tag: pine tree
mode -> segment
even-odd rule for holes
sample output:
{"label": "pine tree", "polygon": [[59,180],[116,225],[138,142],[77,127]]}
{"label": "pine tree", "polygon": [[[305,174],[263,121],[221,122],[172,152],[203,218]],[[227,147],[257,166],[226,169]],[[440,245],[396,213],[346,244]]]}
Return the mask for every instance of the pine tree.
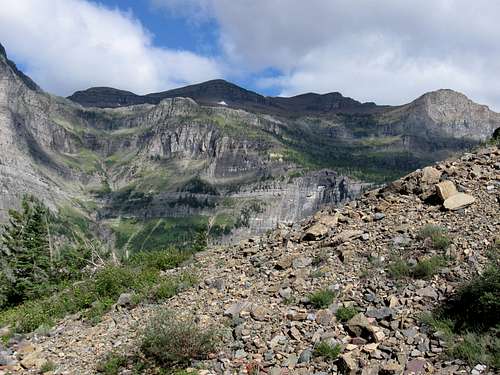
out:
{"label": "pine tree", "polygon": [[38,200],[31,196],[25,196],[22,201],[21,210],[9,210],[10,218],[8,224],[4,225],[0,240],[0,261],[3,278],[10,280],[9,300],[15,302],[29,298],[33,298],[39,295],[51,277],[51,255],[49,237],[48,218],[50,214],[47,208]]}

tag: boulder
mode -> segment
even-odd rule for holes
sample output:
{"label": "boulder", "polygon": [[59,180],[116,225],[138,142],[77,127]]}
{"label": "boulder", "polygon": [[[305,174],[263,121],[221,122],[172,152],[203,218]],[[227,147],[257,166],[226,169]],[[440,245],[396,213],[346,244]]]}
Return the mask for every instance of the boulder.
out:
{"label": "boulder", "polygon": [[447,180],[439,183],[435,185],[436,187],[436,191],[439,197],[444,201],[449,198],[458,193],[454,183],[451,181]]}
{"label": "boulder", "polygon": [[433,167],[424,167],[422,171],[421,181],[424,183],[431,184],[438,183],[442,174],[442,172]]}
{"label": "boulder", "polygon": [[346,230],[333,237],[331,241],[332,245],[337,245],[345,242],[349,240],[359,238],[364,232],[361,230]]}
{"label": "boulder", "polygon": [[307,229],[305,235],[303,236],[303,240],[308,241],[313,241],[323,237],[329,232],[329,227],[319,222],[312,225],[312,226]]}
{"label": "boulder", "polygon": [[369,321],[363,313],[358,313],[346,323],[346,327],[349,332],[353,335],[357,337],[362,337],[371,341],[373,338],[371,330],[371,326]]}
{"label": "boulder", "polygon": [[126,307],[127,306],[131,306],[132,304],[132,294],[130,293],[122,293],[119,297],[117,303],[118,306]]}
{"label": "boulder", "polygon": [[457,210],[463,208],[472,204],[475,202],[475,198],[472,196],[468,194],[462,193],[458,193],[446,199],[443,204],[444,208],[448,209],[449,210]]}
{"label": "boulder", "polygon": [[359,366],[358,365],[358,361],[353,357],[352,353],[348,353],[343,355],[339,358],[338,365],[339,372],[344,375],[354,375],[358,373]]}

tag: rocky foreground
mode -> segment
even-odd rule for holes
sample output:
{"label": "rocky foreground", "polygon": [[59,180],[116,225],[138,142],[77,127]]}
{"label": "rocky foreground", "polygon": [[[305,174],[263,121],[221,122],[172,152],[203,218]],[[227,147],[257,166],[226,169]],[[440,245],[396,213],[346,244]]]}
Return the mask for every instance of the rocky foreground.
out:
{"label": "rocky foreground", "polygon": [[[91,326],[76,315],[61,321],[48,336],[35,335],[0,351],[10,362],[13,373],[36,373],[36,367],[48,360],[55,361],[59,374],[89,374],[95,372],[96,363],[112,350],[129,354],[138,351],[137,332],[157,309],[170,309],[181,315],[194,315],[200,324],[218,327],[223,335],[223,343],[210,360],[191,364],[205,369],[200,374],[246,374],[250,368],[259,369],[261,374],[440,374],[491,374],[495,372],[480,364],[470,367],[463,362],[444,357],[446,342],[420,322],[419,316],[447,298],[458,286],[487,265],[486,251],[500,233],[500,149],[491,147],[417,171],[384,188],[368,192],[358,200],[340,208],[322,211],[303,223],[280,228],[265,237],[247,241],[236,247],[213,249],[196,255],[192,262],[171,272],[192,272],[199,276],[200,286],[181,293],[162,305],[141,305],[129,308],[118,306],[96,326]],[[387,271],[389,264],[401,258],[414,263],[434,255],[446,256],[447,264],[429,279],[406,278],[394,279]],[[417,238],[418,231],[428,223],[446,228],[451,244],[444,250],[435,249],[428,243]],[[321,341],[342,344],[342,351],[337,362],[314,355],[314,347]],[[319,309],[309,304],[310,294],[323,289],[335,291],[337,296],[329,306]],[[360,313],[346,322],[338,321],[335,313],[342,306],[356,306]]]}

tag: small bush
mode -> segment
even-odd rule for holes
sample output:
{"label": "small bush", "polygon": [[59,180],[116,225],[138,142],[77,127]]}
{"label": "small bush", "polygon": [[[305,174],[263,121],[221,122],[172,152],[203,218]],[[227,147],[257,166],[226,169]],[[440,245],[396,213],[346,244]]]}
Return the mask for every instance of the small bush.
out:
{"label": "small bush", "polygon": [[437,250],[444,250],[450,245],[451,241],[446,234],[446,230],[439,226],[428,224],[421,228],[419,232],[417,237],[422,240],[430,239],[433,248]]}
{"label": "small bush", "polygon": [[492,267],[462,286],[455,295],[446,302],[431,315],[426,317],[423,321],[436,330],[443,332],[449,344],[448,355],[453,358],[459,358],[471,364],[483,363],[500,370],[500,313],[500,271],[499,267]]}
{"label": "small bush", "polygon": [[332,291],[327,289],[323,289],[316,292],[310,295],[309,299],[311,304],[315,307],[317,308],[321,308],[328,307],[333,301],[336,296],[336,294]]}
{"label": "small bush", "polygon": [[442,315],[455,320],[455,329],[460,330],[480,330],[484,331],[500,325],[500,267],[491,267],[482,274],[461,287],[456,294],[443,308]]}
{"label": "small bush", "polygon": [[356,308],[352,306],[348,306],[350,307],[339,307],[339,308],[336,313],[336,318],[341,322],[345,322],[349,320],[357,314],[358,312]]}
{"label": "small bush", "polygon": [[388,271],[391,277],[397,279],[406,277],[410,275],[410,268],[407,262],[402,260],[398,260],[389,264]]}
{"label": "small bush", "polygon": [[197,326],[194,322],[180,319],[175,317],[171,311],[162,311],[153,317],[147,326],[143,334],[141,348],[146,357],[152,359],[160,365],[169,365],[185,364],[194,359],[203,359],[207,358],[208,354],[214,351],[216,347],[216,337],[215,332],[211,329],[203,330]]}
{"label": "small bush", "polygon": [[115,353],[110,353],[98,364],[96,370],[106,375],[118,375],[120,368],[124,367],[127,363],[127,360],[125,356]]}
{"label": "small bush", "polygon": [[417,264],[413,270],[411,270],[411,275],[416,278],[425,279],[429,278],[438,272],[440,268],[446,265],[446,262],[443,257],[437,256],[436,256],[423,260],[417,263]]}
{"label": "small bush", "polygon": [[405,261],[400,259],[393,262],[389,264],[388,269],[389,274],[392,278],[396,279],[400,279],[406,277],[412,277],[421,279],[425,279],[429,278],[438,272],[440,268],[446,265],[446,261],[443,257],[439,256],[435,256],[430,258],[422,260],[412,267]]}
{"label": "small bush", "polygon": [[41,373],[45,373],[53,371],[56,369],[56,364],[52,361],[48,360],[50,361],[47,361],[41,366],[40,371]]}
{"label": "small bush", "polygon": [[481,341],[473,334],[467,334],[462,338],[452,347],[450,351],[450,355],[455,358],[459,358],[464,360],[469,363],[483,363],[484,349]]}
{"label": "small bush", "polygon": [[325,341],[321,341],[316,347],[314,352],[315,356],[321,357],[325,357],[327,359],[332,361],[336,360],[341,352],[342,348],[340,344],[332,345]]}
{"label": "small bush", "polygon": [[155,269],[156,270],[164,271],[165,270],[174,268],[189,258],[191,254],[186,251],[180,251],[172,247],[171,249],[159,251],[145,251],[139,252],[135,254],[130,258],[129,262],[132,264]]}

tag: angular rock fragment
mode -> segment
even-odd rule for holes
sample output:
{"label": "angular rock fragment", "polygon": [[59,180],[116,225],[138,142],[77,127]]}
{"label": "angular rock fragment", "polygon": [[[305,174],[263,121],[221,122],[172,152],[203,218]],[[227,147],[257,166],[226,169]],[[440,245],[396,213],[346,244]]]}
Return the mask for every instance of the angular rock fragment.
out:
{"label": "angular rock fragment", "polygon": [[457,210],[473,204],[476,200],[474,197],[468,194],[462,193],[458,193],[454,195],[445,200],[443,204],[444,208],[448,209],[449,210]]}
{"label": "angular rock fragment", "polygon": [[447,180],[436,184],[436,192],[443,202],[444,201],[449,198],[458,193],[454,183],[451,181]]}

